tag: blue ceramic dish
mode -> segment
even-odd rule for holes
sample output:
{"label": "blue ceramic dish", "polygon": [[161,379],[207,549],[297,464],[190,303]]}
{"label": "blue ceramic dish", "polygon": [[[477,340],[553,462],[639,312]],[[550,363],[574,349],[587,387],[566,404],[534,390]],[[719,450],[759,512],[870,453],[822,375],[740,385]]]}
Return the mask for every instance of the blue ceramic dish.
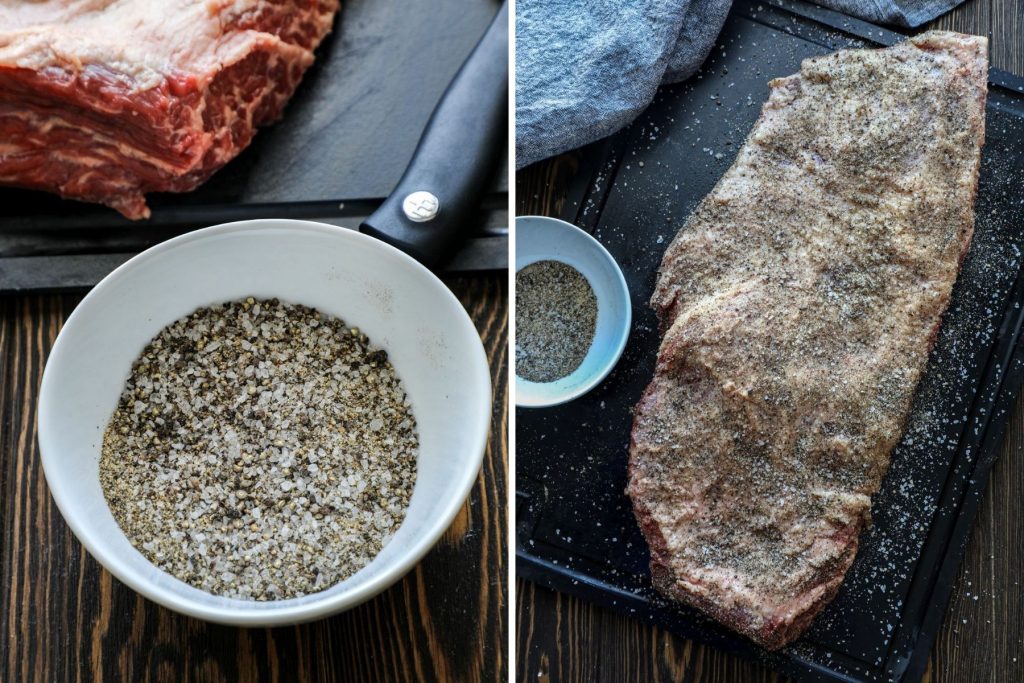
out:
{"label": "blue ceramic dish", "polygon": [[554,260],[570,265],[586,277],[596,295],[598,312],[594,339],[581,365],[570,375],[548,383],[531,382],[516,375],[516,405],[523,407],[546,407],[565,403],[586,393],[599,384],[612,370],[625,348],[631,325],[631,306],[628,288],[619,266],[603,246],[587,233],[566,222],[548,217],[522,216],[516,218],[516,255],[515,264],[516,272],[537,261]]}

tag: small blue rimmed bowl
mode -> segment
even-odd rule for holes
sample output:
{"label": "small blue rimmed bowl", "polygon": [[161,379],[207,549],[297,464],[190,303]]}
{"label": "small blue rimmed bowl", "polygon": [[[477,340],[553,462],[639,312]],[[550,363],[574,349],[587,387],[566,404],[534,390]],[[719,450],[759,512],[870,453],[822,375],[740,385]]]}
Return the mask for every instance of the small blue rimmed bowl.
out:
{"label": "small blue rimmed bowl", "polygon": [[586,278],[595,294],[598,310],[594,339],[580,366],[571,374],[551,382],[537,383],[516,376],[516,405],[523,407],[546,407],[562,404],[583,395],[599,384],[611,371],[621,356],[627,342],[631,325],[631,303],[626,281],[617,263],[604,247],[587,233],[564,221],[542,216],[521,216],[516,218],[515,238],[516,246],[515,272],[533,263],[546,260],[555,260],[573,267]]}

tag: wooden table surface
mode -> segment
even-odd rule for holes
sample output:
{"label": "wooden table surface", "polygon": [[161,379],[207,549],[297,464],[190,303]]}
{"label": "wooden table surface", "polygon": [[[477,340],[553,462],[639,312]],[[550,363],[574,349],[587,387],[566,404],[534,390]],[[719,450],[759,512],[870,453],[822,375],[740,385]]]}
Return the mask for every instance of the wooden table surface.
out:
{"label": "wooden table surface", "polygon": [[[956,584],[947,616],[939,633],[924,680],[954,683],[1024,681],[1024,593],[1020,585],[1024,554],[1024,402],[1019,400],[1008,426],[1003,452],[994,467]],[[717,683],[780,681],[787,679],[756,664],[674,636],[662,630],[580,600],[519,579],[516,606],[516,678],[522,683],[610,683],[671,681]],[[990,36],[991,65],[1024,76],[1024,4],[1018,0],[971,0],[928,26]],[[517,174],[517,214],[557,215],[578,161],[572,153],[535,165]]]}
{"label": "wooden table surface", "polygon": [[36,434],[36,400],[43,366],[56,335],[80,296],[0,296],[0,682],[105,681],[444,681],[505,681],[508,675],[507,648],[507,276],[506,272],[445,279],[475,321],[486,348],[495,389],[492,432],[482,470],[470,498],[437,547],[401,582],[371,601],[344,614],[307,625],[269,629],[244,629],[214,625],[179,615],[146,600],[116,580],[85,552],[61,517],[48,491],[40,465]]}

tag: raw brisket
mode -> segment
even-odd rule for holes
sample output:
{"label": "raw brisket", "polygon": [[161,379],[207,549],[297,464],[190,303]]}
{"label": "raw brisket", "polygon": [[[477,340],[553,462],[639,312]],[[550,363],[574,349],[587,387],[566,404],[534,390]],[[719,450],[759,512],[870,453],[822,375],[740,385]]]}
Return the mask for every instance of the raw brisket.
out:
{"label": "raw brisket", "polygon": [[143,194],[158,191],[183,192],[197,187],[249,144],[258,127],[276,120],[314,57],[312,51],[330,30],[339,0],[44,0],[0,3],[0,184],[46,190],[71,198],[106,204],[132,219],[150,215]]}

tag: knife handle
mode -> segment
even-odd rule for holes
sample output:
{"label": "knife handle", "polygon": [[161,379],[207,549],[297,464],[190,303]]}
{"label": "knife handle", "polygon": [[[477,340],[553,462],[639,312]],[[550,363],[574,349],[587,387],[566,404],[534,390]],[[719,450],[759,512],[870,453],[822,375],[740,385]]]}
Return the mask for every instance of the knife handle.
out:
{"label": "knife handle", "polygon": [[508,59],[508,12],[506,0],[483,36],[449,85],[429,120],[407,169],[388,198],[360,227],[361,231],[396,246],[432,269],[451,254],[460,236],[472,224],[507,132]]}

